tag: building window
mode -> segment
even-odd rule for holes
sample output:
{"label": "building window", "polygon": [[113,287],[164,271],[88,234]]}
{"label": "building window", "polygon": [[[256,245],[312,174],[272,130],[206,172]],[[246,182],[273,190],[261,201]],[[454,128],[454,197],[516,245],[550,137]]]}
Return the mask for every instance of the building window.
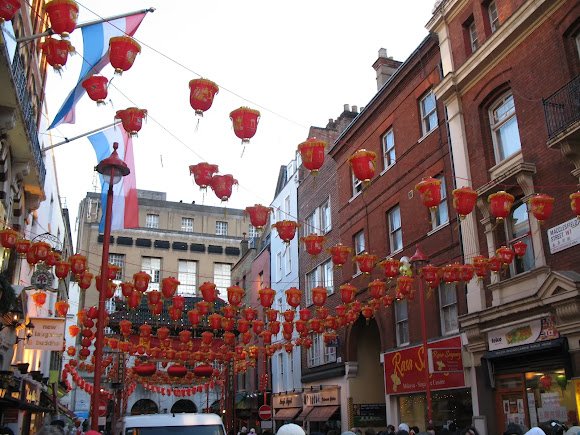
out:
{"label": "building window", "polygon": [[318,229],[316,226],[316,214],[318,209],[317,209],[312,213],[305,219],[304,234],[304,235],[308,235],[314,233],[318,233]]}
{"label": "building window", "polygon": [[[364,252],[365,250],[365,244],[364,231],[359,231],[353,236],[354,254],[358,255]],[[359,268],[358,263],[355,263],[355,273],[357,274],[361,273]]]}
{"label": "building window", "polygon": [[321,227],[323,234],[328,233],[331,229],[331,215],[330,200],[327,200],[320,206],[319,211],[320,217]]}
{"label": "building window", "polygon": [[307,306],[312,305],[312,288],[316,287],[320,280],[320,276],[319,269],[318,267],[306,274],[306,287],[305,300]]}
{"label": "building window", "polygon": [[334,293],[333,272],[333,265],[330,259],[315,267],[313,270],[306,274],[306,290],[305,295],[306,305],[312,305],[312,288],[319,286],[326,287],[328,296],[329,295]]}
{"label": "building window", "polygon": [[440,187],[441,193],[441,201],[438,206],[436,210],[431,211],[432,215],[432,220],[431,218],[432,225],[432,229],[438,228],[440,226],[445,224],[449,222],[448,207],[446,193],[446,189],[445,180],[444,176],[441,174],[435,177],[435,178],[441,181]]}
{"label": "building window", "polygon": [[304,231],[304,235],[312,234],[313,233],[320,234],[324,234],[328,233],[331,229],[331,215],[330,200],[326,200],[323,204],[318,207],[309,215],[307,217],[305,221]]}
{"label": "building window", "polygon": [[408,317],[408,313],[407,300],[403,299],[395,301],[395,311],[396,333],[397,345],[399,346],[404,345],[409,343],[409,334]]}
{"label": "building window", "polygon": [[362,186],[362,181],[355,177],[354,173],[351,170],[352,184],[352,195],[355,196],[362,191],[363,185]]}
{"label": "building window", "polygon": [[490,111],[490,125],[492,133],[494,146],[496,157],[498,163],[521,150],[521,145],[513,95],[509,93],[500,98],[492,107]]}
{"label": "building window", "polygon": [[487,8],[488,15],[491,31],[493,33],[498,29],[500,24],[499,22],[499,18],[496,3],[497,2],[494,1],[490,2]]}
{"label": "building window", "polygon": [[323,280],[321,285],[327,288],[327,291],[329,295],[334,293],[333,276],[334,270],[332,261],[328,260],[321,265],[322,272],[321,273]]}
{"label": "building window", "polygon": [[336,361],[336,348],[327,346],[324,343],[322,334],[313,334],[312,338],[313,340],[312,346],[308,349],[307,353],[307,357],[308,367],[314,367],[329,363]]}
{"label": "building window", "polygon": [[115,275],[115,280],[121,281],[123,280],[124,270],[125,256],[124,254],[120,254],[110,253],[109,256],[109,264],[115,265],[119,267],[120,268],[117,272],[116,277]]}
{"label": "building window", "polygon": [[458,332],[459,328],[458,322],[457,301],[457,292],[456,285],[447,283],[439,285],[439,298],[441,313],[441,329],[442,335],[447,335]]}
{"label": "building window", "polygon": [[279,383],[279,391],[286,391],[286,383],[284,365],[284,356],[283,352],[278,354],[278,361]]}
{"label": "building window", "polygon": [[277,272],[276,276],[278,283],[282,278],[283,274],[282,267],[282,252],[278,252],[276,255],[276,268]]}
{"label": "building window", "polygon": [[178,279],[180,283],[178,287],[178,294],[190,296],[195,296],[197,287],[197,261],[182,260],[178,260]]}
{"label": "building window", "polygon": [[216,235],[227,236],[228,234],[228,222],[222,221],[216,221]]}
{"label": "building window", "polygon": [[249,224],[248,229],[248,236],[250,239],[253,238],[257,238],[258,236],[258,231],[256,227],[255,227],[251,224]]}
{"label": "building window", "polygon": [[291,219],[292,215],[291,217],[290,197],[288,196],[286,196],[284,201],[284,205],[285,219]]}
{"label": "building window", "polygon": [[285,250],[284,255],[285,271],[285,275],[289,275],[291,273],[292,269],[291,254],[290,250]]}
{"label": "building window", "polygon": [[159,228],[159,215],[157,214],[147,214],[146,217],[146,227],[149,228]]}
{"label": "building window", "polygon": [[403,249],[402,233],[400,209],[398,205],[391,209],[388,213],[389,239],[391,251],[391,254]]}
{"label": "building window", "polygon": [[513,208],[509,218],[506,223],[507,230],[508,244],[511,245],[520,240],[527,245],[526,253],[522,258],[518,257],[514,257],[514,260],[510,267],[511,275],[516,275],[530,270],[534,268],[534,258],[533,245],[530,234],[529,217],[526,203],[520,203],[518,206],[517,202]]}
{"label": "building window", "polygon": [[478,39],[476,27],[474,20],[473,22],[472,20],[468,26],[469,39],[470,41],[471,53],[475,52],[478,48]]}
{"label": "building window", "polygon": [[382,140],[383,162],[385,170],[391,166],[396,162],[395,148],[394,139],[394,134],[392,128],[383,136]]}
{"label": "building window", "polygon": [[193,232],[193,218],[182,217],[181,226],[181,231],[188,232]]}
{"label": "building window", "polygon": [[217,288],[219,293],[219,297],[227,301],[227,289],[231,284],[231,264],[223,263],[214,263],[214,276],[213,281]]}
{"label": "building window", "polygon": [[142,257],[141,270],[147,273],[151,276],[151,279],[149,287],[150,290],[159,290],[159,283],[161,278],[160,274],[161,268],[161,258],[153,257]]}
{"label": "building window", "polygon": [[420,107],[422,123],[422,130],[423,136],[427,135],[430,132],[437,127],[438,118],[437,120],[436,101],[435,96],[431,90],[425,96],[421,98],[420,103]]}

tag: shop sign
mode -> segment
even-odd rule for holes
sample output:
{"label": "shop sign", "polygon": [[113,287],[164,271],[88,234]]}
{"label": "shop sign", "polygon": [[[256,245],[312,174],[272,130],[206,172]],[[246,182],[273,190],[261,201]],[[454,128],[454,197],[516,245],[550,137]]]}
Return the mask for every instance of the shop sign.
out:
{"label": "shop sign", "polygon": [[340,391],[338,386],[334,388],[323,389],[318,391],[306,392],[303,394],[304,406],[335,406],[340,404]]}
{"label": "shop sign", "polygon": [[353,404],[354,422],[354,426],[361,427],[384,427],[387,425],[386,418],[386,404]]}
{"label": "shop sign", "polygon": [[65,318],[30,318],[35,327],[33,333],[26,346],[27,349],[35,349],[51,351],[63,351],[64,342]]}
{"label": "shop sign", "polygon": [[580,220],[575,217],[561,224],[547,230],[548,239],[550,248],[550,253],[553,254],[574,246],[580,244]]}
{"label": "shop sign", "polygon": [[461,348],[442,348],[440,349],[428,348],[429,353],[428,357],[429,365],[429,373],[435,373],[463,372],[462,355]]}
{"label": "shop sign", "polygon": [[559,334],[555,327],[552,317],[543,317],[545,318],[536,319],[513,326],[502,328],[488,332],[488,345],[490,351],[516,346],[519,346],[559,338]]}
{"label": "shop sign", "polygon": [[277,409],[284,408],[299,408],[303,406],[302,395],[297,393],[292,393],[288,394],[281,394],[273,396],[273,407]]}
{"label": "shop sign", "polygon": [[[386,394],[403,394],[408,393],[421,392],[426,390],[426,384],[425,380],[427,369],[425,366],[425,351],[423,345],[406,348],[402,350],[385,353],[384,358]],[[464,373],[461,371],[437,371],[430,374],[429,378],[432,391],[465,387]],[[461,338],[458,336],[450,338],[428,343],[428,348],[439,349],[461,349]]]}

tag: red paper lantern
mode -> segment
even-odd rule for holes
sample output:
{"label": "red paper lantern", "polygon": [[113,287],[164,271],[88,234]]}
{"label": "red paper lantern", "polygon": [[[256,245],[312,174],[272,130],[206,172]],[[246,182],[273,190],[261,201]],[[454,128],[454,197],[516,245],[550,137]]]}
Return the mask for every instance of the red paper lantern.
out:
{"label": "red paper lantern", "polygon": [[280,331],[280,327],[281,325],[279,321],[272,321],[268,323],[268,330],[273,334],[277,335]]}
{"label": "red paper lantern", "polygon": [[366,185],[374,177],[375,171],[375,167],[374,162],[376,158],[376,153],[369,151],[365,149],[358,149],[353,155],[349,157],[349,161],[353,172],[355,177]]}
{"label": "red paper lantern", "polygon": [[188,371],[186,367],[182,365],[178,364],[173,364],[172,366],[168,367],[167,372],[167,374],[171,377],[176,377],[181,378],[185,377]]}
{"label": "red paper lantern", "polygon": [[322,333],[323,331],[324,326],[321,321],[321,320],[317,318],[314,318],[309,321],[309,329],[316,333]]}
{"label": "red paper lantern", "polygon": [[15,249],[17,253],[22,255],[26,255],[31,246],[31,241],[26,239],[20,238],[16,241],[15,245]]}
{"label": "red paper lantern", "polygon": [[500,259],[502,263],[506,265],[510,264],[513,260],[514,256],[514,251],[510,248],[506,246],[502,246],[496,250],[496,254]]}
{"label": "red paper lantern", "polygon": [[580,191],[576,192],[569,195],[571,208],[574,214],[576,214],[578,219],[580,219]]}
{"label": "red paper lantern", "polygon": [[245,319],[239,319],[237,323],[237,327],[239,332],[241,333],[245,333],[249,331],[250,325],[250,321]]}
{"label": "red paper lantern", "polygon": [[263,321],[261,320],[253,320],[252,323],[252,328],[253,332],[257,335],[260,335],[264,329],[265,325]]}
{"label": "red paper lantern", "polygon": [[39,261],[36,256],[36,247],[33,243],[29,248],[26,253],[26,258],[27,262],[31,265],[36,265]]}
{"label": "red paper lantern", "polygon": [[[170,318],[173,322],[177,322],[180,321],[183,313],[182,310],[174,306],[170,306],[168,309],[168,313]],[[159,306],[160,308],[159,313],[155,312],[156,315],[160,315],[162,311],[163,305],[162,301],[152,305],[156,307]]]}
{"label": "red paper lantern", "polygon": [[197,365],[193,370],[193,372],[196,377],[201,377],[205,378],[210,377],[213,373],[213,367],[207,364]]}
{"label": "red paper lantern", "polygon": [[365,305],[361,310],[361,313],[365,318],[368,321],[372,318],[374,313],[373,309],[369,305]]}
{"label": "red paper lantern", "polygon": [[346,313],[348,306],[343,304],[344,305],[339,305],[335,308],[336,314],[339,317],[344,316]]}
{"label": "red paper lantern", "polygon": [[311,312],[309,309],[305,308],[299,310],[299,315],[300,319],[304,321],[308,321],[311,317]]}
{"label": "red paper lantern", "polygon": [[432,177],[427,177],[422,179],[414,188],[421,194],[422,201],[425,206],[433,210],[435,210],[439,205],[441,201],[441,180],[436,179]]}
{"label": "red paper lantern", "polygon": [[141,49],[140,45],[132,38],[127,36],[110,37],[109,44],[109,58],[111,64],[115,70],[115,73],[119,74],[130,69],[135,61],[136,56],[140,53]]}
{"label": "red paper lantern", "polygon": [[463,282],[468,282],[473,278],[475,270],[474,266],[470,264],[464,264],[459,266],[459,280]]}
{"label": "red paper lantern", "polygon": [[120,321],[119,320],[119,325],[121,334],[126,337],[130,335],[132,331],[132,322],[128,320],[124,319]]}
{"label": "red paper lantern", "polygon": [[300,319],[295,322],[295,328],[298,333],[301,334],[307,333],[308,329],[308,325],[307,320]]}
{"label": "red paper lantern", "polygon": [[84,272],[86,268],[87,260],[85,256],[78,254],[74,254],[76,255],[69,256],[70,268],[71,272],[75,275],[79,275],[83,273]]}
{"label": "red paper lantern", "polygon": [[209,324],[211,329],[216,330],[220,329],[221,328],[222,320],[222,316],[216,313],[214,313],[208,316],[208,318]]}
{"label": "red paper lantern", "polygon": [[271,226],[276,229],[281,240],[288,244],[289,244],[292,239],[294,239],[296,231],[299,225],[296,221],[286,220],[280,220]]}
{"label": "red paper lantern", "polygon": [[242,314],[245,319],[249,321],[256,319],[257,315],[257,310],[251,307],[247,307],[242,310]]}
{"label": "red paper lantern", "polygon": [[452,283],[460,281],[460,269],[459,264],[450,264],[442,267],[441,268],[442,279],[447,283]]}
{"label": "red paper lantern", "polygon": [[67,348],[67,352],[68,356],[73,357],[76,355],[76,348],[74,346],[70,346]]}
{"label": "red paper lantern", "polygon": [[50,249],[44,261],[47,266],[51,267],[55,266],[58,261],[60,261],[61,258],[59,253],[51,249]]}
{"label": "red paper lantern", "polygon": [[316,315],[320,320],[324,320],[328,317],[329,313],[329,309],[323,306],[324,307],[317,307],[316,311]]}
{"label": "red paper lantern", "polygon": [[0,25],[4,21],[10,21],[18,11],[21,6],[21,0],[4,0],[0,2]]}
{"label": "red paper lantern", "polygon": [[80,331],[80,327],[76,325],[70,325],[68,329],[69,333],[71,337],[76,337]]}
{"label": "red paper lantern", "polygon": [[334,266],[341,267],[347,262],[348,256],[353,249],[340,243],[336,244],[338,245],[333,246],[328,249],[331,255],[331,259],[334,265]]}
{"label": "red paper lantern", "polygon": [[521,258],[525,256],[527,248],[527,244],[520,240],[513,244],[513,248],[515,255]]}
{"label": "red paper lantern", "polygon": [[127,299],[127,304],[129,308],[130,309],[134,309],[138,308],[141,303],[142,297],[142,293],[138,292],[137,290],[133,290]]}
{"label": "red paper lantern", "polygon": [[106,77],[98,75],[93,75],[86,79],[82,82],[82,86],[86,91],[89,97],[99,105],[103,105],[108,95],[108,80]]}
{"label": "red paper lantern", "polygon": [[294,287],[291,287],[285,291],[286,298],[287,304],[293,308],[297,308],[300,305],[302,293],[300,290]]}
{"label": "red paper lantern", "polygon": [[225,331],[227,332],[224,332],[223,337],[224,343],[229,346],[233,346],[235,343],[235,339],[236,337],[234,333]]}
{"label": "red paper lantern", "polygon": [[210,185],[216,196],[222,201],[228,201],[228,200],[232,193],[232,188],[234,184],[237,186],[238,182],[230,173],[225,175],[214,175],[211,180]]}
{"label": "red paper lantern", "polygon": [[199,311],[196,309],[190,309],[187,314],[189,322],[191,323],[192,327],[196,328],[199,325],[201,318]]}
{"label": "red paper lantern", "polygon": [[139,326],[139,331],[140,337],[145,338],[149,338],[151,335],[152,328],[151,325],[145,324],[143,324]]}
{"label": "red paper lantern", "polygon": [[514,201],[514,196],[504,191],[499,191],[488,196],[488,201],[490,204],[490,211],[493,217],[498,220],[502,220],[506,218],[509,214]]}
{"label": "red paper lantern", "polygon": [[356,255],[353,259],[357,264],[361,272],[365,274],[370,274],[374,268],[378,256],[366,253],[361,253],[363,254]]}
{"label": "red paper lantern", "polygon": [[302,236],[300,240],[305,243],[305,248],[308,254],[315,256],[322,252],[323,244],[325,237],[320,235],[313,233],[303,237]]}
{"label": "red paper lantern", "polygon": [[134,107],[130,107],[123,110],[118,110],[115,115],[114,119],[120,119],[124,129],[129,135],[134,136],[140,131],[142,127],[142,123],[147,114],[147,110]]}
{"label": "red paper lantern", "polygon": [[128,298],[134,290],[134,287],[132,283],[128,282],[122,282],[120,284],[122,295],[126,298]]}
{"label": "red paper lantern", "polygon": [[271,207],[267,207],[259,204],[255,204],[254,206],[248,207],[245,208],[245,213],[249,214],[251,223],[256,229],[261,230],[267,224],[269,215],[272,209]]}
{"label": "red paper lantern", "polygon": [[298,149],[301,155],[302,164],[315,176],[324,163],[326,142],[315,138],[310,138],[307,140],[299,144]]}
{"label": "red paper lantern", "polygon": [[157,371],[156,366],[154,363],[143,363],[134,367],[133,366],[133,370],[138,376],[147,377],[153,376],[156,372]]}
{"label": "red paper lantern", "polygon": [[218,292],[216,284],[215,284],[211,282],[204,282],[199,288],[202,294],[203,300],[209,303],[212,303],[216,301],[218,296]]}
{"label": "red paper lantern", "polygon": [[472,265],[473,263],[475,273],[478,277],[480,279],[484,278],[487,274],[488,264],[488,258],[484,257],[485,256],[477,255],[479,256],[474,256],[472,260]]}
{"label": "red paper lantern", "polygon": [[426,282],[429,283],[435,282],[438,278],[438,276],[439,268],[436,267],[430,264],[429,264],[421,268],[421,273]]}
{"label": "red paper lantern", "polygon": [[242,143],[248,143],[255,134],[256,133],[260,115],[259,111],[245,107],[240,107],[230,113],[230,118],[232,121],[235,135],[242,140]]}
{"label": "red paper lantern", "polygon": [[48,243],[41,241],[34,243],[30,247],[35,249],[34,250],[35,256],[37,261],[44,261],[46,260],[51,249],[51,247]]}
{"label": "red paper lantern", "polygon": [[11,249],[15,247],[17,242],[19,233],[13,229],[7,228],[0,231],[0,243],[4,248]]}
{"label": "red paper lantern", "polygon": [[408,295],[411,291],[412,286],[413,282],[414,281],[412,277],[406,276],[401,276],[397,278],[397,292],[403,295]]}
{"label": "red paper lantern", "polygon": [[261,306],[265,308],[269,308],[272,306],[276,292],[276,291],[270,288],[263,288],[258,291]]}
{"label": "red paper lantern", "polygon": [[217,173],[219,169],[217,165],[206,163],[208,162],[203,162],[198,164],[189,166],[190,174],[193,174],[195,183],[202,189],[206,189],[211,183],[213,175]]}
{"label": "red paper lantern", "polygon": [[340,286],[339,289],[341,297],[341,301],[345,304],[349,304],[349,303],[353,302],[357,292],[357,288],[353,285],[349,283],[347,283]]}
{"label": "red paper lantern", "polygon": [[[164,298],[169,299],[174,297],[180,283],[175,277],[166,277],[161,280],[161,291]],[[174,304],[175,306],[175,299]]]}
{"label": "red paper lantern", "polygon": [[45,10],[49,16],[52,31],[64,38],[68,36],[76,27],[79,9],[77,3],[72,0],[52,0],[45,5]]}
{"label": "red paper lantern", "polygon": [[36,306],[40,307],[44,305],[46,301],[47,296],[45,292],[38,291],[31,295],[32,299]]}
{"label": "red paper lantern", "polygon": [[326,301],[328,293],[326,287],[322,287],[318,286],[320,287],[315,287],[311,289],[312,295],[312,303],[317,306],[320,307],[324,305]]}
{"label": "red paper lantern", "polygon": [[554,198],[548,195],[544,194],[538,194],[531,197],[528,201],[530,208],[531,212],[537,220],[541,223],[549,219],[553,212]]}
{"label": "red paper lantern", "polygon": [[198,310],[201,315],[206,315],[209,313],[210,303],[204,300],[196,303],[196,306]]}
{"label": "red paper lantern", "polygon": [[458,214],[461,219],[464,219],[466,215],[467,215],[473,211],[478,195],[476,191],[469,187],[464,186],[460,188],[452,190],[452,196],[453,198],[452,203]]}
{"label": "red paper lantern", "polygon": [[222,310],[223,316],[230,319],[235,317],[236,313],[236,308],[230,305],[227,305],[222,308]]}
{"label": "red paper lantern", "polygon": [[133,284],[135,289],[140,292],[143,293],[147,290],[151,277],[150,275],[143,271],[142,271],[135,273],[133,276]]}
{"label": "red paper lantern", "polygon": [[386,291],[386,283],[378,279],[375,279],[369,283],[368,287],[371,298],[375,299],[379,299],[383,297],[385,295]]}
{"label": "red paper lantern", "polygon": [[214,97],[219,91],[217,84],[207,79],[200,78],[198,79],[194,79],[189,82],[190,94],[190,105],[195,110],[195,114],[203,117],[203,113],[208,110],[212,105]]}
{"label": "red paper lantern", "polygon": [[158,339],[162,341],[168,338],[170,333],[170,330],[166,327],[160,327],[159,329],[158,327],[156,334]]}
{"label": "red paper lantern", "polygon": [[59,317],[66,317],[68,310],[70,306],[66,301],[57,301],[55,304],[55,310]]}
{"label": "red paper lantern", "polygon": [[502,259],[497,256],[493,256],[495,257],[490,257],[488,260],[488,266],[490,270],[496,273],[500,271],[501,269],[502,263]]}
{"label": "red paper lantern", "polygon": [[244,295],[244,291],[241,287],[237,286],[231,286],[227,288],[227,296],[229,304],[235,307],[237,307],[240,305]]}

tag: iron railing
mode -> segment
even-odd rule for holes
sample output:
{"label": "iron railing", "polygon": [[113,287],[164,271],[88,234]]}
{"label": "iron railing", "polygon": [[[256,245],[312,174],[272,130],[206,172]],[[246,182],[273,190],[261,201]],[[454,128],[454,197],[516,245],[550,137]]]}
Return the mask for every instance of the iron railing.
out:
{"label": "iron railing", "polygon": [[46,170],[42,155],[38,134],[36,119],[36,113],[32,104],[27,88],[27,80],[23,63],[21,57],[16,52],[12,64],[12,74],[22,113],[27,134],[30,142],[32,153],[37,170],[39,178],[40,187],[43,188],[46,174]]}
{"label": "iron railing", "polygon": [[543,103],[549,140],[553,138],[566,129],[574,123],[580,120],[580,74],[546,99],[543,99]]}

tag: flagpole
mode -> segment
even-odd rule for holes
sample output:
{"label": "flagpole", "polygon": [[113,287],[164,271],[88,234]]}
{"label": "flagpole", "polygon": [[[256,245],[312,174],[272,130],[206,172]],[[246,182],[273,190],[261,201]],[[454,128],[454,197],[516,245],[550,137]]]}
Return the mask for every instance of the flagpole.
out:
{"label": "flagpole", "polygon": [[99,132],[113,126],[120,124],[120,120],[115,122],[101,127],[70,138],[66,138],[62,141],[52,145],[42,148],[43,153],[48,150],[52,149],[89,135],[95,133]]}
{"label": "flagpole", "polygon": [[[96,20],[80,24],[75,27],[75,29],[80,29],[84,27],[105,22],[112,21],[116,19],[123,18],[144,13],[154,12],[155,8],[151,7],[149,8],[140,10],[132,12],[121,14],[106,18]],[[16,39],[17,43],[25,42],[54,34],[53,28],[49,28],[44,32]]]}

